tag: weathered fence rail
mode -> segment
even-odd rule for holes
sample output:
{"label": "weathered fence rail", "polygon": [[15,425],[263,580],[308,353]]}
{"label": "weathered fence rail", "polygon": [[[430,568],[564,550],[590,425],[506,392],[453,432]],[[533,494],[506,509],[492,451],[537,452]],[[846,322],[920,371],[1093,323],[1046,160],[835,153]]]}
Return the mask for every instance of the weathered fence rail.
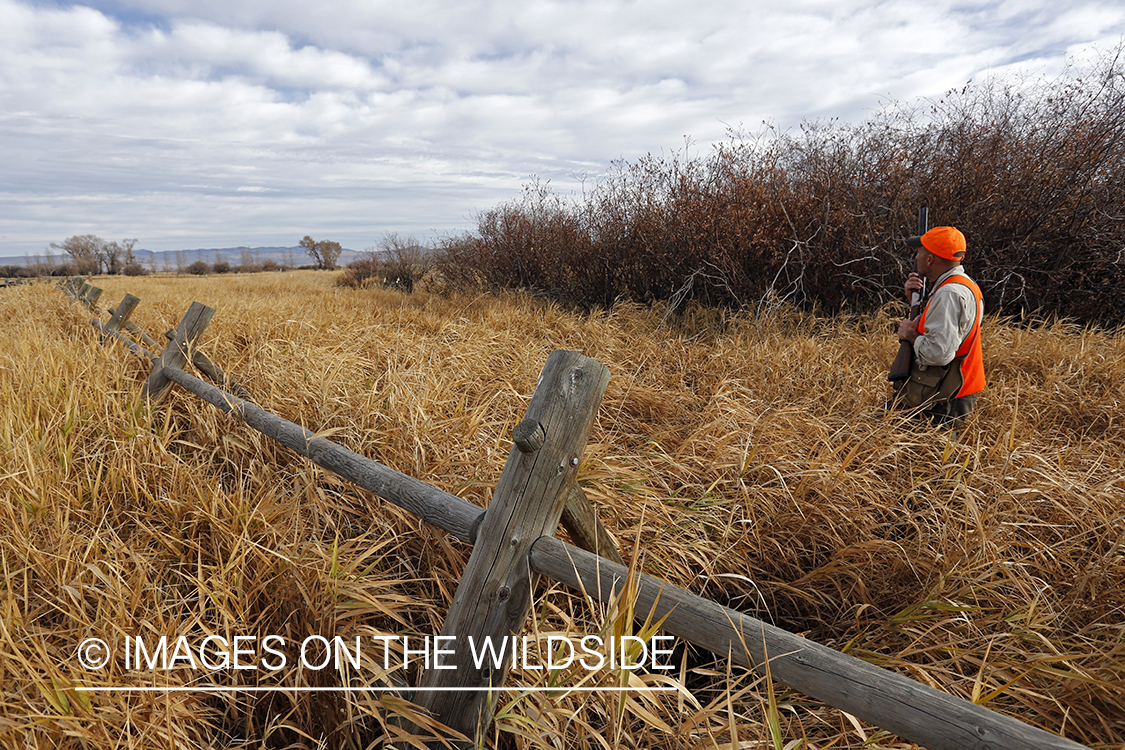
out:
{"label": "weathered fence rail", "polygon": [[462,541],[471,543],[474,538],[475,525],[485,510],[467,501],[356,453],[298,425],[266,411],[248,401],[241,399],[175,367],[166,367],[164,373],[165,377],[304,457],[422,519],[443,529]]}
{"label": "weathered fence rail", "polygon": [[[970,748],[1058,750],[1083,746],[804,638],[698,596],[654,577],[637,573],[636,612],[652,612],[654,621],[666,617],[661,629],[719,655],[727,655],[737,664],[763,672],[768,658],[770,676],[803,693],[932,750]],[[605,601],[622,589],[629,574],[628,569],[545,535],[532,544],[530,559],[531,570]]]}
{"label": "weathered fence rail", "polygon": [[[600,524],[574,479],[592,420],[609,376],[602,365],[573,352],[555,352],[549,358],[524,420],[515,432],[513,447],[488,510],[359,455],[184,371],[187,362],[199,365],[197,342],[215,311],[195,302],[160,355],[151,354],[119,333],[137,303],[128,294],[105,327],[95,321],[109,342],[122,342],[154,364],[144,388],[147,396],[156,400],[174,383],[347,480],[475,546],[442,631],[459,639],[471,634],[517,635],[523,627],[535,575],[545,575],[606,603],[623,589],[630,576],[609,534]],[[1084,746],[808,640],[647,575],[635,573],[636,612],[653,612],[665,631],[745,667],[764,672],[795,689],[932,750],[1007,748],[1014,750],[1080,750]],[[466,664],[464,669],[427,672],[417,701],[431,709],[439,721],[471,737],[481,737],[490,720],[489,692],[470,688],[503,688],[508,667],[483,673]],[[72,284],[63,288],[74,298],[92,309],[101,290]],[[559,519],[585,550],[553,538]]]}

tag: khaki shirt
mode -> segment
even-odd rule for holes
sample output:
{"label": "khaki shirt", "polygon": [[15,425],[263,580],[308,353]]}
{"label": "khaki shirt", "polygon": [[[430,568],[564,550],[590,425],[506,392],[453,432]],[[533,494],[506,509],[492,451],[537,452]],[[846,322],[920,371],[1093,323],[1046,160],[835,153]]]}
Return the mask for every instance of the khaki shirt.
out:
{"label": "khaki shirt", "polygon": [[[945,365],[954,359],[957,350],[972,330],[978,311],[973,292],[963,284],[953,283],[938,288],[948,277],[956,275],[967,277],[962,265],[958,265],[939,277],[935,285],[936,291],[928,304],[925,320],[925,334],[915,339],[914,348],[917,363],[922,366]],[[983,315],[983,301],[979,312]]]}

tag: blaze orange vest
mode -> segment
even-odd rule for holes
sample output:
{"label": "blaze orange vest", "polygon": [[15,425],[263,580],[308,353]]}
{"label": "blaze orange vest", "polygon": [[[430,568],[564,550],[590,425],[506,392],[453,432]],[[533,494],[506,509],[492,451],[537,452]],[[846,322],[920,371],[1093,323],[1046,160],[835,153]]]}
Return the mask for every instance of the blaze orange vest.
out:
{"label": "blaze orange vest", "polygon": [[[937,289],[951,282],[963,284],[972,292],[977,308],[973,327],[956,352],[955,358],[963,358],[960,363],[963,385],[953,398],[979,393],[986,387],[980,330],[982,314],[982,293],[978,286],[967,277],[955,275],[946,279]],[[926,309],[920,317],[917,329],[920,335],[924,335],[925,316],[930,303],[927,303]]]}

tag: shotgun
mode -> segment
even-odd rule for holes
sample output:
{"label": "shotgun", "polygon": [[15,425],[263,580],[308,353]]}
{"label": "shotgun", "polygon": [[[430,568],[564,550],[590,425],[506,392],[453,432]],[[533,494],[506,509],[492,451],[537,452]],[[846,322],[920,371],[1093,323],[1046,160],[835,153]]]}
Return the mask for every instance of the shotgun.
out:
{"label": "shotgun", "polygon": [[[912,343],[906,340],[900,339],[900,347],[888,375],[888,381],[895,383],[896,387],[909,376],[913,362],[914,352]],[[917,317],[920,311],[921,303],[925,293],[925,279],[923,279],[923,289],[912,292],[909,320]],[[918,236],[924,235],[928,230],[928,208],[924,206],[919,209],[918,220]]]}

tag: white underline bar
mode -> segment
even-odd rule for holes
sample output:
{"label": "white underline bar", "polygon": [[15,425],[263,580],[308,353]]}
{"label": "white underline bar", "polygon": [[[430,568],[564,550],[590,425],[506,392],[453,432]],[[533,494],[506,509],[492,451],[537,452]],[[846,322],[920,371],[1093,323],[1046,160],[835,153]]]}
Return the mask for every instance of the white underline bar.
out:
{"label": "white underline bar", "polygon": [[442,692],[480,692],[485,691],[550,692],[674,692],[678,689],[674,687],[480,687],[443,687],[421,688],[373,687],[287,687],[283,686],[271,687],[220,687],[216,686],[198,687],[100,687],[75,686],[74,690],[84,692],[198,692],[221,693],[252,692]]}

